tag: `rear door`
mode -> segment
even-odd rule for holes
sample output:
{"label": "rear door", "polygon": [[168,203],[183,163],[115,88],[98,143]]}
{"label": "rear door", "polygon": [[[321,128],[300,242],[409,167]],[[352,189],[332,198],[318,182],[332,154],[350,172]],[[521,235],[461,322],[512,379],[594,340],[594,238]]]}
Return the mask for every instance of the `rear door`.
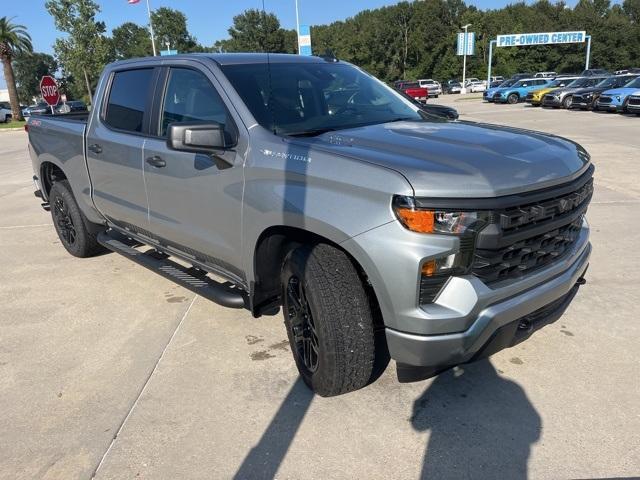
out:
{"label": "rear door", "polygon": [[87,138],[87,157],[93,188],[93,196],[96,207],[114,224],[131,229],[144,234],[148,227],[148,206],[143,177],[143,147],[148,136],[151,100],[159,68],[129,68],[112,72],[108,81],[102,105],[98,106],[101,110],[90,123]]}
{"label": "rear door", "polygon": [[[241,220],[243,185],[243,161],[247,143],[247,133],[239,119],[223,102],[224,92],[220,89],[212,72],[205,65],[177,62],[164,69],[159,83],[154,110],[154,136],[146,141],[144,152],[144,172],[149,201],[150,228],[153,234],[161,243],[171,246],[204,263],[228,278],[243,280],[241,265]],[[217,121],[225,126],[225,137],[238,140],[234,148],[221,151],[215,156],[170,150],[166,146],[167,127],[174,122],[206,122]]]}

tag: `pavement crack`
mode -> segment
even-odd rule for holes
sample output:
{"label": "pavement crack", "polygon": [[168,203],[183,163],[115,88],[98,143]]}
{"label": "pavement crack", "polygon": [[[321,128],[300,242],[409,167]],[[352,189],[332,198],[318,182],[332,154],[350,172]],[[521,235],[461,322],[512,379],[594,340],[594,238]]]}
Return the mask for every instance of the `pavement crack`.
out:
{"label": "pavement crack", "polygon": [[108,447],[102,456],[91,477],[92,480],[95,479],[105,460],[120,434],[145,391],[165,354],[184,321],[188,315],[198,296],[196,295],[192,300],[181,318],[157,360],[153,368],[147,377],[141,389],[132,404],[113,437]]}

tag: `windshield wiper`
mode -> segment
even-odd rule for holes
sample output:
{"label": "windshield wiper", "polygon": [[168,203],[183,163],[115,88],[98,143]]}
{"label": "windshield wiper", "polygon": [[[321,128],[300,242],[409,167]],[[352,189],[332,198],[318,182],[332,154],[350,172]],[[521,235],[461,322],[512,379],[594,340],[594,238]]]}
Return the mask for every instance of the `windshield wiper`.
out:
{"label": "windshield wiper", "polygon": [[319,128],[317,129],[312,129],[304,131],[285,133],[285,135],[295,137],[311,137],[321,135],[321,134],[338,130],[335,128]]}

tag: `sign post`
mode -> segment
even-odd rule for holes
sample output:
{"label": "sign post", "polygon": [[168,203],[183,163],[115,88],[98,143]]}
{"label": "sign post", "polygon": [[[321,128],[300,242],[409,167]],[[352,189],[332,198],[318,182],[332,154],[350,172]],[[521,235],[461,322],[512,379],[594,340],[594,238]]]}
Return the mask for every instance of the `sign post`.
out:
{"label": "sign post", "polygon": [[60,101],[60,95],[59,91],[58,86],[55,80],[52,76],[47,75],[43,76],[40,82],[40,88],[41,94],[46,103],[51,107],[52,114],[54,114],[54,108]]}
{"label": "sign post", "polygon": [[468,28],[472,24],[468,24],[464,26],[463,25],[464,33],[458,33],[457,51],[457,55],[463,55],[463,79],[461,92],[462,94],[466,93],[466,55],[474,55],[475,39],[475,33],[468,33]]}

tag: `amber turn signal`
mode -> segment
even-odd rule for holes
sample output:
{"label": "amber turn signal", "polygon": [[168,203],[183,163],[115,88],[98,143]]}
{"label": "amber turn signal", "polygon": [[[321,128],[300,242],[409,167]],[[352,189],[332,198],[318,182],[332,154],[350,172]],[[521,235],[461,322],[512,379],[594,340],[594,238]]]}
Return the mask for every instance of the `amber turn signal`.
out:
{"label": "amber turn signal", "polygon": [[426,210],[417,210],[406,207],[396,207],[395,211],[399,219],[408,230],[420,233],[433,233],[434,229],[434,212]]}

